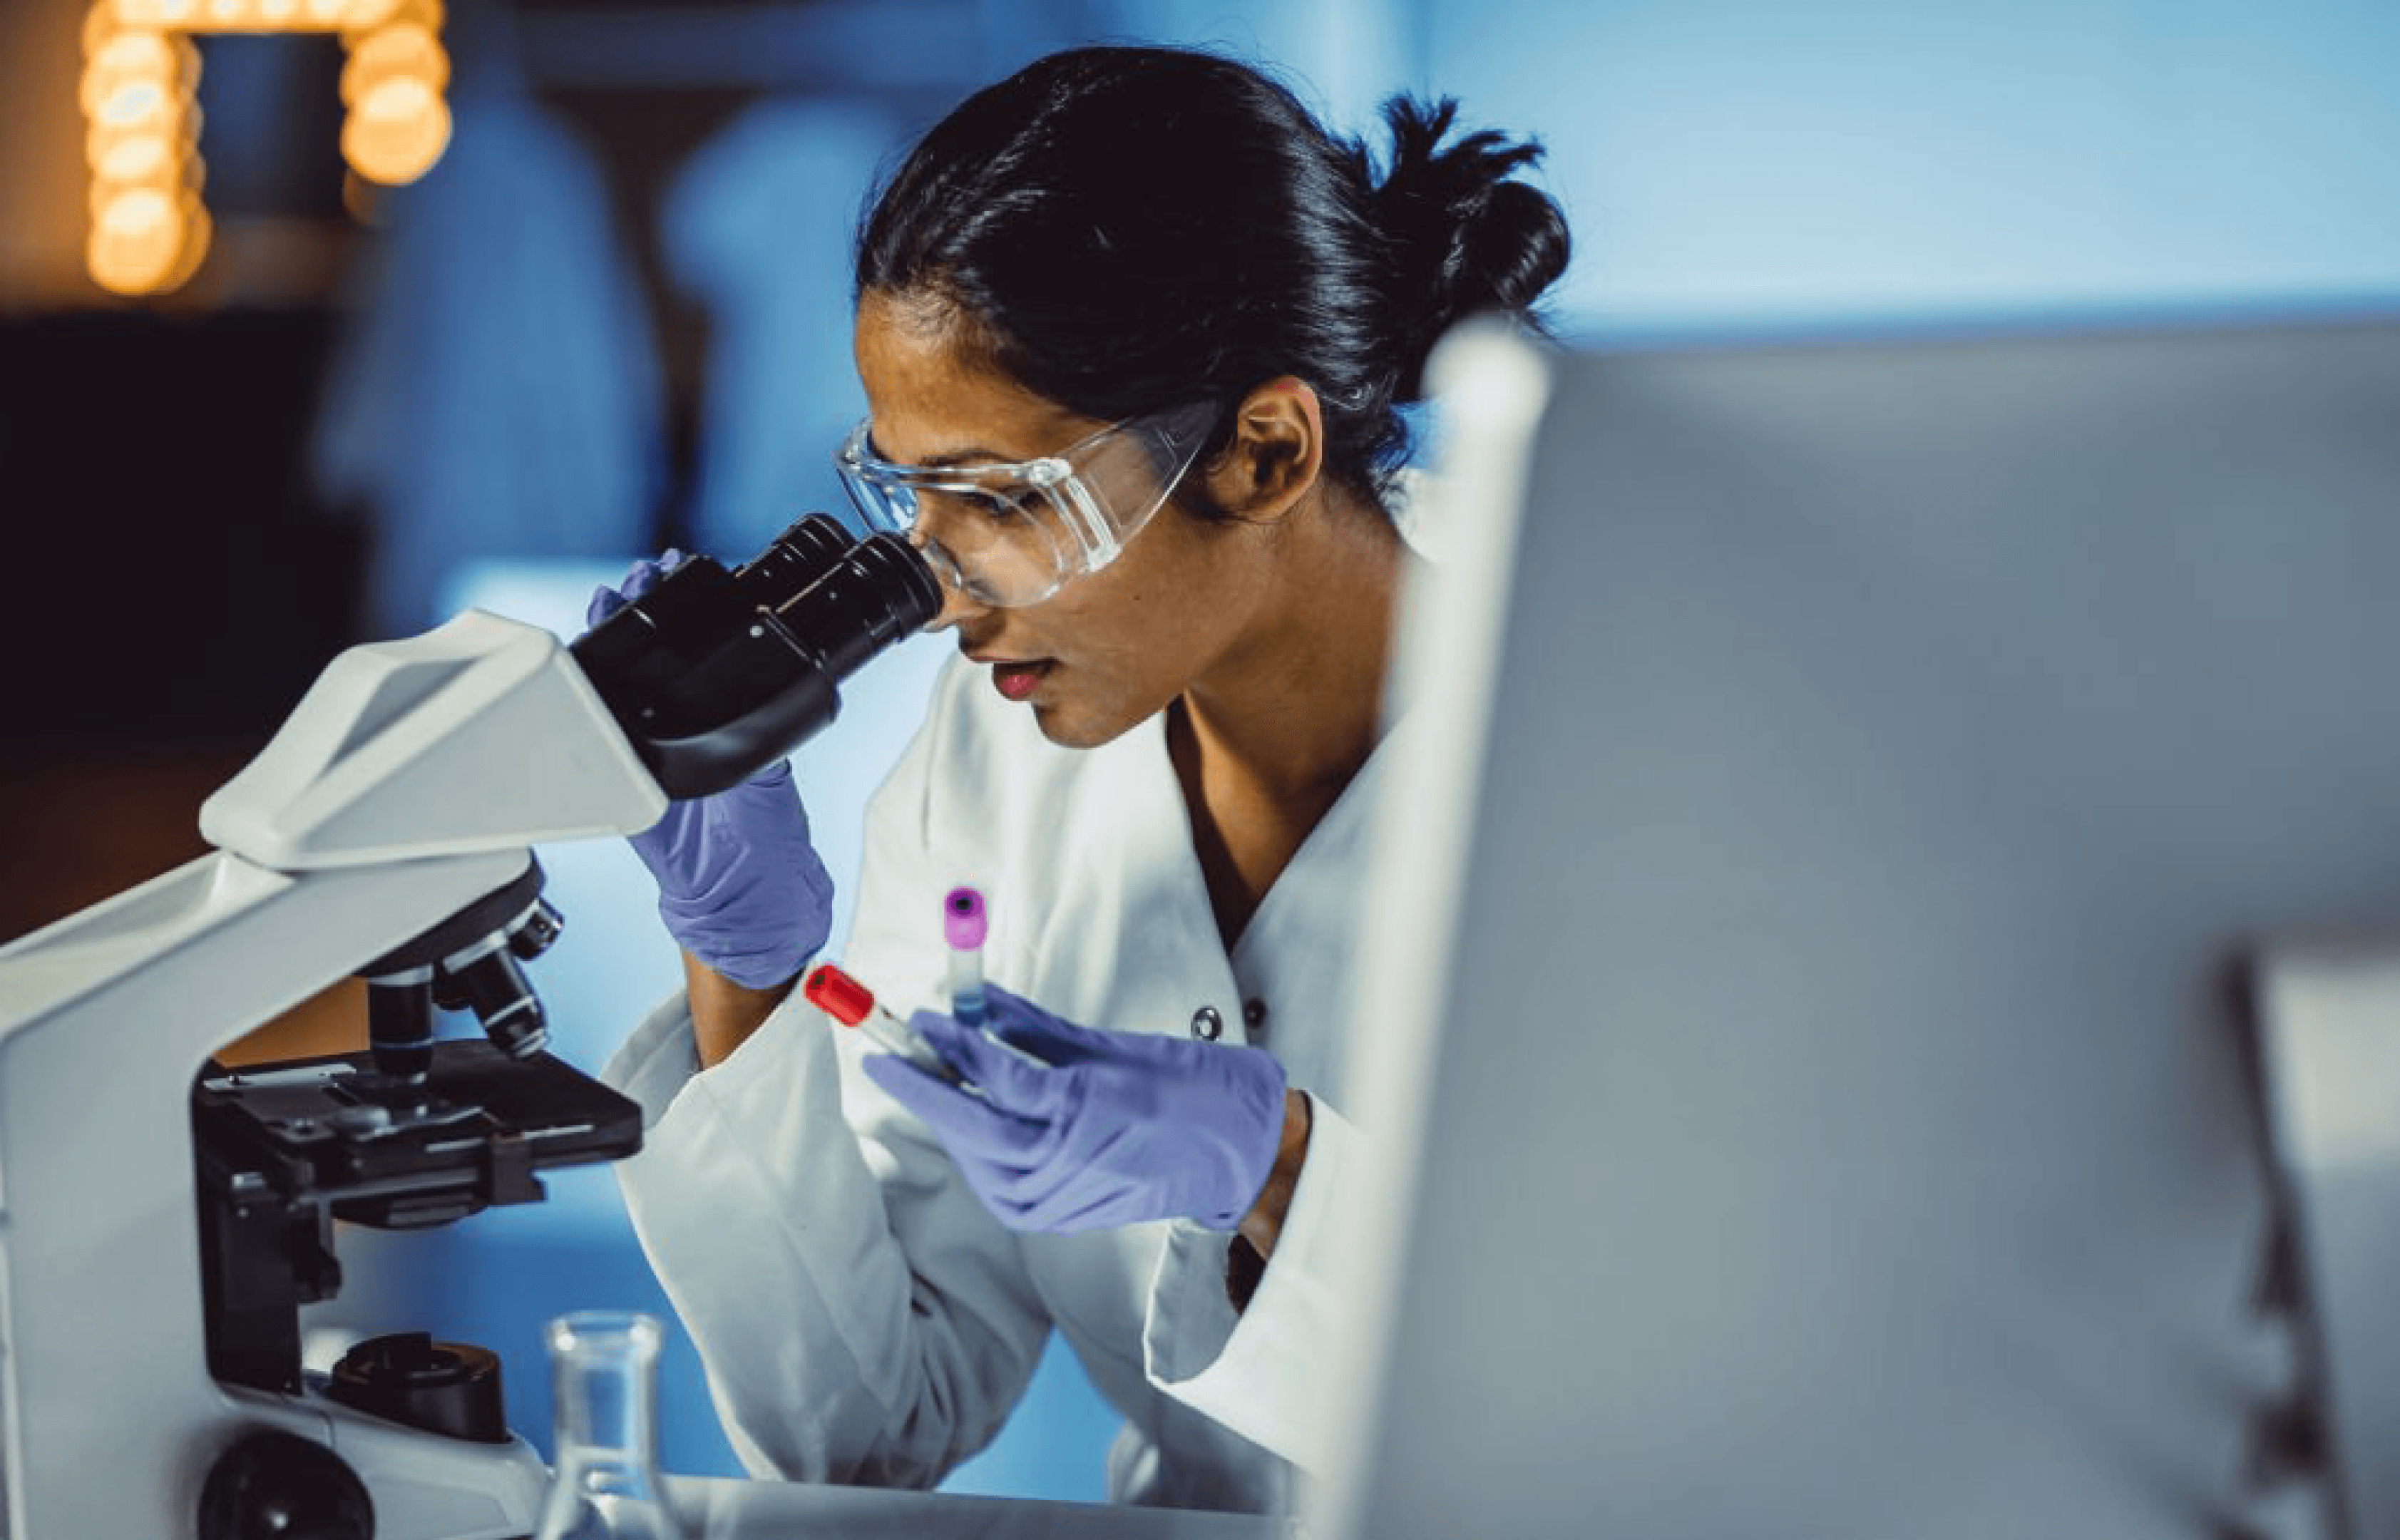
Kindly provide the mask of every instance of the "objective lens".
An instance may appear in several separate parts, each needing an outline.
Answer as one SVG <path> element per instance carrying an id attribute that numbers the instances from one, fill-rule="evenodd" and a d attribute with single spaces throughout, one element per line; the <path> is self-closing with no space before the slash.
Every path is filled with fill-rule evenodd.
<path id="1" fill-rule="evenodd" d="M 433 1006 L 430 988 L 432 969 L 419 968 L 404 974 L 367 979 L 367 997 L 370 1048 L 376 1070 L 397 1081 L 421 1080 L 430 1067 L 434 1041 Z"/>
<path id="2" fill-rule="evenodd" d="M 511 1057 L 525 1058 L 541 1051 L 547 1043 L 546 1015 L 514 955 L 505 947 L 495 947 L 460 965 L 444 964 L 444 969 L 489 1039 Z"/>
<path id="3" fill-rule="evenodd" d="M 563 931 L 564 921 L 559 912 L 545 900 L 538 899 L 509 934 L 509 948 L 517 958 L 529 961 L 539 956 L 552 945 Z"/>

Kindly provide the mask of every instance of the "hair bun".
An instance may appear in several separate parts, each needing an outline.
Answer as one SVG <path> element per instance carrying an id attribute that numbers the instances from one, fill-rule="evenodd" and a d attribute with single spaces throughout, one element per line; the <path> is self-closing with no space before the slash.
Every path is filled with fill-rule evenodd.
<path id="1" fill-rule="evenodd" d="M 1400 353 L 1400 401 L 1417 398 L 1425 358 L 1444 331 L 1469 315 L 1496 308 L 1539 327 L 1533 307 L 1567 266 L 1571 241 L 1563 213 L 1548 196 L 1513 177 L 1520 169 L 1538 163 L 1544 152 L 1537 141 L 1514 141 L 1491 130 L 1472 132 L 1443 147 L 1458 114 L 1455 99 L 1426 102 L 1403 94 L 1390 99 L 1382 109 L 1393 141 L 1388 170 L 1370 194 L 1372 213 L 1394 255 L 1391 323 Z"/>

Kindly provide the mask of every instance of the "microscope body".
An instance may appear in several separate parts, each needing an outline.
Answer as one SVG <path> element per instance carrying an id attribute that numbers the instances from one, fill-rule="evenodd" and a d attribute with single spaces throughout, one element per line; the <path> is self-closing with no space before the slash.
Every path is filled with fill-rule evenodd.
<path id="1" fill-rule="evenodd" d="M 714 790 L 781 755 L 833 714 L 832 678 L 930 620 L 939 593 L 913 553 L 887 536 L 853 546 L 821 514 L 805 570 L 778 570 L 776 596 L 834 582 L 843 662 L 818 647 L 796 669 L 810 706 L 737 702 L 736 745 L 672 706 L 678 675 L 704 661 L 686 643 L 722 619 L 662 628 L 647 606 L 632 606 L 569 650 L 542 630 L 471 610 L 420 637 L 352 648 L 333 661 L 265 751 L 202 807 L 209 854 L 0 948 L 0 1535 L 20 1540 L 110 1535 L 209 1540 L 265 1471 L 297 1482 L 291 1511 L 366 1501 L 375 1540 L 498 1540 L 530 1532 L 548 1476 L 536 1451 L 503 1427 L 463 1438 L 361 1410 L 297 1363 L 296 1305 L 338 1288 L 332 1219 L 402 1226 L 448 1222 L 489 1203 L 539 1198 L 538 1167 L 628 1154 L 640 1141 L 633 1105 L 549 1056 L 509 999 L 471 1001 L 491 1039 L 413 1043 L 377 1014 L 371 1054 L 227 1070 L 211 1057 L 230 1041 L 349 975 L 369 975 L 371 1002 L 457 986 L 471 960 L 543 923 L 532 844 L 646 829 L 676 797 Z M 678 585 L 685 596 L 714 582 L 747 637 L 800 646 L 740 579 L 760 577 L 764 557 L 731 576 L 711 564 Z M 866 585 L 892 602 L 855 635 L 860 553 L 893 570 Z M 458 941 L 460 920 L 511 914 L 484 945 Z M 653 679 L 585 652 L 603 632 Z"/>
<path id="2" fill-rule="evenodd" d="M 515 1535 L 530 1530 L 545 1471 L 526 1445 L 472 1443 L 402 1428 L 323 1397 L 219 1383 L 207 1361 L 192 1112 L 195 1079 L 225 1042 L 306 999 L 527 872 L 531 842 L 638 829 L 655 821 L 667 802 L 566 652 L 545 633 L 471 611 L 419 639 L 350 650 L 334 662 L 268 751 L 204 805 L 200 826 L 218 850 L 0 951 L 0 1280 L 4 1280 L 9 1534 L 24 1538 L 187 1533 L 216 1461 L 244 1433 L 279 1428 L 335 1450 L 374 1493 L 378 1539 Z"/>

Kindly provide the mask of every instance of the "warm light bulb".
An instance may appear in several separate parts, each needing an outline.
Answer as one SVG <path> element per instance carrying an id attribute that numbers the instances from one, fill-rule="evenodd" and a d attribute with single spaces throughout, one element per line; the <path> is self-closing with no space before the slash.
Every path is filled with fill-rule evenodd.
<path id="1" fill-rule="evenodd" d="M 95 124 L 105 128 L 129 130 L 168 126 L 175 118 L 177 103 L 170 92 L 153 80 L 136 79 L 124 82 L 110 90 L 92 116 Z"/>
<path id="2" fill-rule="evenodd" d="M 86 160 L 95 177 L 101 174 L 101 168 L 129 141 L 154 137 L 167 139 L 173 146 L 178 159 L 197 149 L 199 134 L 197 111 L 182 113 L 164 122 L 139 123 L 119 128 L 98 123 L 89 125 L 86 138 Z"/>
<path id="3" fill-rule="evenodd" d="M 208 21 L 211 26 L 229 29 L 240 26 L 250 16 L 250 7 L 245 5 L 245 0 L 208 0 Z"/>
<path id="4" fill-rule="evenodd" d="M 94 279 L 106 288 L 121 293 L 146 293 L 160 285 L 174 266 L 187 232 L 173 197 L 157 188 L 142 187 L 128 190 L 110 199 L 95 219 L 88 245 L 88 265 Z"/>
<path id="5" fill-rule="evenodd" d="M 154 30 L 115 31 L 92 51 L 86 66 L 86 79 L 147 75 L 162 79 L 170 78 L 178 72 L 179 60 L 164 36 Z"/>
<path id="6" fill-rule="evenodd" d="M 345 30 L 362 31 L 381 27 L 399 7 L 400 0 L 348 0 L 341 7 L 340 23 Z"/>
<path id="7" fill-rule="evenodd" d="M 450 68 L 448 56 L 430 30 L 411 21 L 389 25 L 359 40 L 350 50 L 339 77 L 339 96 L 346 105 L 355 105 L 360 99 L 387 78 L 406 77 L 420 81 L 438 93 L 447 85 Z"/>
<path id="8" fill-rule="evenodd" d="M 130 74 L 87 67 L 78 84 L 78 102 L 89 127 L 116 126 L 109 117 L 138 118 L 140 103 L 133 92 L 137 87 L 163 93 L 164 80 L 157 75 Z"/>
<path id="9" fill-rule="evenodd" d="M 125 134 L 111 140 L 92 159 L 94 179 L 102 184 L 121 185 L 133 184 L 168 184 L 181 181 L 183 159 L 171 136 L 156 130 Z"/>
<path id="10" fill-rule="evenodd" d="M 179 104 L 184 96 L 176 55 L 156 33 L 122 34 L 84 67 L 78 85 L 78 102 L 87 119 L 99 120 L 113 108 L 136 118 L 141 116 L 137 100 L 130 91 L 134 88 L 151 88 Z"/>
<path id="11" fill-rule="evenodd" d="M 442 0 L 394 0 L 389 15 L 383 20 L 382 25 L 412 23 L 438 33 L 445 18 Z M 361 29 L 352 28 L 353 34 Z"/>
<path id="12" fill-rule="evenodd" d="M 146 241 L 178 225 L 177 200 L 170 191 L 151 185 L 121 190 L 103 200 L 94 220 L 98 232 L 115 240 Z"/>
<path id="13" fill-rule="evenodd" d="M 432 167 L 446 146 L 451 129 L 450 114 L 439 92 L 423 81 L 408 76 L 395 76 L 372 85 L 353 106 L 345 120 L 341 143 L 344 157 L 361 175 L 389 186 L 412 182 Z"/>

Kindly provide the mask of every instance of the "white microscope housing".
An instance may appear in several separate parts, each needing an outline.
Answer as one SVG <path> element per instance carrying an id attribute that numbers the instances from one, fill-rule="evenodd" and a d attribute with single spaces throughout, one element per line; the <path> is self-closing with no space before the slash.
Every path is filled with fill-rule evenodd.
<path id="1" fill-rule="evenodd" d="M 377 1540 L 498 1540 L 530 1532 L 549 1474 L 535 1451 L 501 1425 L 443 1429 L 441 1414 L 363 1410 L 341 1382 L 300 1368 L 295 1307 L 338 1288 L 331 1219 L 401 1226 L 449 1222 L 489 1204 L 539 1198 L 538 1168 L 629 1154 L 640 1142 L 634 1105 L 544 1053 L 539 1011 L 511 958 L 537 951 L 553 929 L 531 845 L 646 829 L 675 797 L 716 789 L 784 754 L 834 714 L 833 681 L 931 619 L 939 589 L 895 536 L 859 542 L 815 514 L 734 574 L 700 558 L 567 649 L 541 630 L 471 610 L 421 637 L 354 647 L 334 660 L 265 751 L 202 807 L 210 853 L 0 949 L 0 1533 L 17 1540 L 370 1533 Z M 370 974 L 370 1052 L 229 1070 L 211 1056 L 251 1029 L 356 974 Z M 433 1042 L 426 1001 L 473 1007 L 489 1037 Z M 716 695 L 688 710 L 690 681 Z"/>

